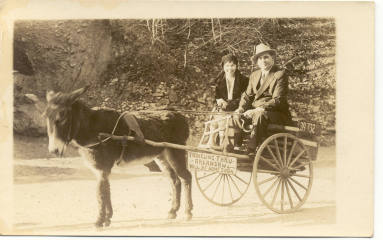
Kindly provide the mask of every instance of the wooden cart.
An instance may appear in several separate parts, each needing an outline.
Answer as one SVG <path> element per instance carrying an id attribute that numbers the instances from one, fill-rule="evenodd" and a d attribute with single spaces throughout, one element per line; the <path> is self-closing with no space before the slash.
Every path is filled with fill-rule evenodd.
<path id="1" fill-rule="evenodd" d="M 215 133 L 220 132 L 222 134 L 216 134 L 217 138 L 225 138 L 221 141 L 214 139 L 217 146 L 213 146 L 214 152 L 210 155 L 189 151 L 188 154 L 189 168 L 194 169 L 197 186 L 206 199 L 217 205 L 228 206 L 240 200 L 246 192 L 252 179 L 259 198 L 268 208 L 277 213 L 287 213 L 296 211 L 304 204 L 310 192 L 313 180 L 313 168 L 312 161 L 316 159 L 318 147 L 318 138 L 321 130 L 319 125 L 295 119 L 288 126 L 269 124 L 268 129 L 268 136 L 258 148 L 253 160 L 246 155 L 246 148 L 250 133 L 246 133 L 242 148 L 231 153 L 227 153 L 223 147 L 227 135 L 232 115 L 214 120 L 211 120 L 205 123 L 205 130 L 200 142 L 199 147 L 205 148 L 209 138 Z M 218 125 L 216 121 L 226 121 L 217 128 L 211 128 L 212 124 Z"/>
<path id="2" fill-rule="evenodd" d="M 145 139 L 145 143 L 154 146 L 188 150 L 188 169 L 194 172 L 197 186 L 205 198 L 212 203 L 221 206 L 228 206 L 240 200 L 246 192 L 252 179 L 260 200 L 271 210 L 278 213 L 289 213 L 298 210 L 308 198 L 313 182 L 313 166 L 312 162 L 316 159 L 318 147 L 318 137 L 320 133 L 320 125 L 299 120 L 294 120 L 287 126 L 271 124 L 268 127 L 268 136 L 258 148 L 254 158 L 250 158 L 246 153 L 246 149 L 249 133 L 245 134 L 245 139 L 241 149 L 228 152 L 222 147 L 228 135 L 229 123 L 232 119 L 231 115 L 214 120 L 211 120 L 205 123 L 205 129 L 198 147 L 181 145 L 164 142 L 156 142 Z M 217 132 L 221 139 L 216 146 L 207 146 L 208 137 Z M 212 130 L 211 126 L 219 121 L 224 121 L 219 128 Z M 114 139 L 122 139 L 122 136 L 113 136 Z M 135 140 L 130 135 L 127 140 Z"/>

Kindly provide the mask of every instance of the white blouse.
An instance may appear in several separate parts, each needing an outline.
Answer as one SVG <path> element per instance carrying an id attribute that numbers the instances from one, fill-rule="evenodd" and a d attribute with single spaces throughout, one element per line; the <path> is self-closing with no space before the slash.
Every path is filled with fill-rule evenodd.
<path id="1" fill-rule="evenodd" d="M 235 80 L 235 77 L 231 78 L 230 77 L 226 77 L 227 92 L 228 94 L 228 100 L 232 100 L 233 98 L 233 92 Z"/>

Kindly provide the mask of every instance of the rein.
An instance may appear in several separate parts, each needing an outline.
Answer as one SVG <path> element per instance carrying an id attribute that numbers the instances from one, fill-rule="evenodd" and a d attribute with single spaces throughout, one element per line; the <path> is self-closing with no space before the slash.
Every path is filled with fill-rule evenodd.
<path id="1" fill-rule="evenodd" d="M 112 138 L 111 136 L 101 140 L 99 138 L 99 142 L 93 144 L 89 144 L 82 147 L 91 148 L 97 146 L 107 141 Z M 127 113 L 129 112 L 126 111 L 122 113 L 116 121 L 115 125 L 112 131 L 111 135 L 113 135 L 121 118 Z"/>
<path id="2" fill-rule="evenodd" d="M 138 112 L 147 113 L 155 113 L 163 111 L 186 113 L 197 115 L 207 115 L 205 114 L 214 115 L 225 115 L 238 116 L 242 116 L 245 114 L 243 113 L 239 113 L 234 111 L 222 112 L 203 111 L 189 110 L 180 109 L 168 108 L 170 109 L 163 108 L 165 109 L 151 110 L 142 110 Z M 110 136 L 106 138 L 101 140 L 99 138 L 99 142 L 93 144 L 89 144 L 82 147 L 91 148 L 97 146 L 107 141 L 112 138 L 112 136 L 114 133 L 120 120 L 128 111 L 124 111 L 126 112 L 121 113 L 115 124 L 115 125 Z M 239 120 L 237 124 L 239 128 L 246 132 L 250 132 L 252 130 L 250 129 L 246 129 L 245 125 L 245 121 L 239 117 L 238 121 Z M 257 107 L 261 107 L 267 103 L 264 103 Z M 71 131 L 69 131 L 68 137 L 70 136 L 69 135 Z M 71 130 L 71 125 L 70 128 Z"/>
<path id="3" fill-rule="evenodd" d="M 141 110 L 138 112 L 147 113 L 155 113 L 163 111 L 176 112 L 183 113 L 187 113 L 197 115 L 207 115 L 205 114 L 214 115 L 243 115 L 243 113 L 238 113 L 233 111 L 229 112 L 221 112 L 203 111 L 190 110 L 178 109 L 174 109 L 172 108 L 168 109 L 164 108 L 166 109 L 152 110 Z"/>
<path id="4" fill-rule="evenodd" d="M 196 115 L 207 115 L 205 114 L 214 115 L 224 115 L 241 116 L 245 114 L 233 111 L 222 111 L 221 109 L 217 109 L 221 111 L 216 112 L 212 111 L 202 111 L 180 109 L 170 107 L 169 109 L 165 108 L 156 110 L 141 110 L 138 112 L 149 113 L 154 113 L 164 111 L 176 112 L 183 113 L 188 113 Z M 256 107 L 261 107 L 267 104 L 267 102 L 263 102 L 265 103 L 261 104 L 258 106 Z M 277 98 L 272 98 L 274 99 L 278 99 L 281 97 L 275 97 Z"/>
<path id="5" fill-rule="evenodd" d="M 138 112 L 150 113 L 154 113 L 164 111 L 176 112 L 183 113 L 188 113 L 196 115 L 204 115 L 209 114 L 210 116 L 210 120 L 212 119 L 213 115 L 223 115 L 228 116 L 226 115 L 231 115 L 232 119 L 234 117 L 240 117 L 233 119 L 237 124 L 238 127 L 243 130 L 243 131 L 248 133 L 252 131 L 252 128 L 248 129 L 245 127 L 245 123 L 244 119 L 241 118 L 241 116 L 244 116 L 244 113 L 241 113 L 233 111 L 222 111 L 222 109 L 217 106 L 212 110 L 214 111 L 200 111 L 192 110 L 176 109 L 172 108 L 166 109 L 167 108 L 156 110 L 142 110 Z M 264 103 L 259 105 L 258 107 L 261 107 L 267 104 L 267 102 Z M 276 97 L 278 98 L 274 98 L 274 99 L 278 99 L 281 97 Z M 219 111 L 215 111 L 215 109 L 217 110 Z"/>

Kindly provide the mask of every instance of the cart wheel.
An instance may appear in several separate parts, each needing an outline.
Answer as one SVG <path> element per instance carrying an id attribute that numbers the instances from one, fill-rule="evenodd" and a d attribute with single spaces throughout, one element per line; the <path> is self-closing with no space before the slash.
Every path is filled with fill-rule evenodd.
<path id="1" fill-rule="evenodd" d="M 212 203 L 216 205 L 223 206 L 228 206 L 240 200 L 247 190 L 250 184 L 251 180 L 252 172 L 240 171 L 237 170 L 235 175 L 227 174 L 216 172 L 211 172 L 196 170 L 195 173 L 195 178 L 199 189 L 205 198 Z"/>
<path id="2" fill-rule="evenodd" d="M 253 168 L 253 177 L 256 190 L 259 197 L 264 204 L 273 211 L 279 213 L 289 213 L 297 211 L 305 202 L 311 190 L 313 178 L 313 169 L 312 162 L 307 150 L 301 141 L 293 135 L 288 133 L 278 133 L 267 138 L 261 145 L 256 155 Z"/>

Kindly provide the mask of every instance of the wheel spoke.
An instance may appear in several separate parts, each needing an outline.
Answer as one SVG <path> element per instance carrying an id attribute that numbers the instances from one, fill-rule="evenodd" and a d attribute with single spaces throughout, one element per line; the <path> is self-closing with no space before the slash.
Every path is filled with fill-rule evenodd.
<path id="1" fill-rule="evenodd" d="M 303 201 L 302 200 L 295 188 L 289 180 L 288 178 L 287 181 L 290 186 L 293 190 L 295 194 L 299 200 L 299 201 Z"/>
<path id="2" fill-rule="evenodd" d="M 281 179 L 280 178 L 276 189 L 277 190 L 275 190 L 273 198 L 271 203 L 271 207 L 273 207 L 274 203 L 275 203 L 276 197 L 279 191 L 281 183 Z"/>
<path id="3" fill-rule="evenodd" d="M 305 149 L 303 149 L 295 158 L 288 166 L 289 167 L 291 167 L 303 154 L 304 152 L 305 154 Z"/>
<path id="4" fill-rule="evenodd" d="M 291 148 L 287 161 L 287 166 L 289 166 L 293 152 L 294 152 L 296 144 L 297 144 L 297 142 L 295 139 L 294 142 Z"/>
<path id="5" fill-rule="evenodd" d="M 278 168 L 274 165 L 267 159 L 262 156 L 260 156 L 261 160 L 263 160 L 265 162 L 274 169 L 276 170 L 280 170 L 280 168 Z"/>
<path id="6" fill-rule="evenodd" d="M 216 187 L 213 195 L 211 199 L 215 199 L 214 198 L 217 192 L 219 186 L 221 182 L 222 178 L 223 175 L 221 174 L 219 175 L 221 176 L 218 183 Z"/>
<path id="7" fill-rule="evenodd" d="M 274 174 L 278 174 L 279 176 L 280 172 L 267 170 L 257 170 L 258 173 L 265 173 Z"/>
<path id="8" fill-rule="evenodd" d="M 291 175 L 294 176 L 307 178 L 311 178 L 310 177 L 309 175 L 295 174 Z"/>
<path id="9" fill-rule="evenodd" d="M 207 177 L 212 175 L 216 174 L 216 172 L 212 172 L 212 173 L 205 175 L 201 177 L 196 178 L 199 180 Z"/>
<path id="10" fill-rule="evenodd" d="M 289 189 L 288 188 L 288 184 L 286 180 L 284 182 L 286 191 L 287 193 L 290 205 L 291 208 L 293 208 L 293 204 Z"/>
<path id="11" fill-rule="evenodd" d="M 229 177 L 230 176 L 226 175 L 227 179 L 228 187 L 230 193 L 231 199 L 231 201 L 234 201 L 233 196 L 231 189 L 230 182 L 229 181 Z"/>
<path id="12" fill-rule="evenodd" d="M 274 154 L 269 146 L 270 145 L 266 145 L 267 148 L 269 152 L 272 156 L 276 163 L 277 162 L 280 166 L 281 168 L 282 166 L 282 165 Z"/>
<path id="13" fill-rule="evenodd" d="M 299 163 L 301 164 L 294 166 L 296 167 L 287 167 L 291 170 L 293 170 L 300 171 L 302 170 L 298 168 L 300 168 L 310 164 L 310 162 L 302 162 L 304 163 Z"/>
<path id="14" fill-rule="evenodd" d="M 209 186 L 206 186 L 203 190 L 204 192 L 217 180 L 220 175 L 219 173 L 212 182 L 209 182 L 211 183 L 207 185 Z"/>
<path id="15" fill-rule="evenodd" d="M 237 178 L 245 184 L 247 185 L 249 183 L 245 181 L 236 175 L 232 175 Z"/>
<path id="16" fill-rule="evenodd" d="M 284 139 L 284 161 L 283 161 L 285 166 L 287 166 L 287 161 L 286 156 L 287 158 L 286 154 L 287 156 L 287 136 L 285 136 Z"/>
<path id="17" fill-rule="evenodd" d="M 229 175 L 229 176 L 236 188 L 240 194 L 242 194 L 239 188 L 236 183 L 233 179 L 231 175 Z"/>
<path id="18" fill-rule="evenodd" d="M 306 161 L 308 162 L 300 162 L 299 165 L 295 166 L 297 167 L 300 167 L 310 165 L 311 161 Z"/>
<path id="19" fill-rule="evenodd" d="M 288 179 L 290 179 L 295 183 L 307 191 L 307 187 L 304 186 L 300 183 L 291 177 Z"/>
<path id="20" fill-rule="evenodd" d="M 281 209 L 283 212 L 284 207 L 283 209 L 284 199 L 284 181 L 282 178 L 281 191 Z"/>
<path id="21" fill-rule="evenodd" d="M 278 158 L 278 160 L 282 163 L 283 167 L 284 165 L 280 152 L 278 143 L 277 139 L 274 139 L 274 143 L 276 150 Z"/>
<path id="22" fill-rule="evenodd" d="M 223 182 L 222 187 L 223 185 L 222 190 L 222 194 L 221 201 L 223 204 L 224 200 L 224 193 L 226 178 L 226 174 L 223 174 Z"/>
<path id="23" fill-rule="evenodd" d="M 280 170 L 282 167 L 281 163 L 274 158 L 272 159 L 267 158 L 261 155 L 260 158 L 260 160 L 262 160 L 266 162 L 267 160 L 269 164 L 272 168 L 273 168 L 277 170 Z M 275 164 L 272 164 L 274 163 L 270 160 L 273 160 L 274 159 L 274 160 Z"/>
<path id="24" fill-rule="evenodd" d="M 277 180 L 281 178 L 278 177 L 278 179 L 276 179 L 273 183 L 266 191 L 263 195 L 264 200 L 267 195 L 277 183 L 279 181 Z"/>
<path id="25" fill-rule="evenodd" d="M 274 179 L 278 177 L 279 176 L 273 176 L 271 177 L 266 179 L 258 183 L 259 186 Z"/>

